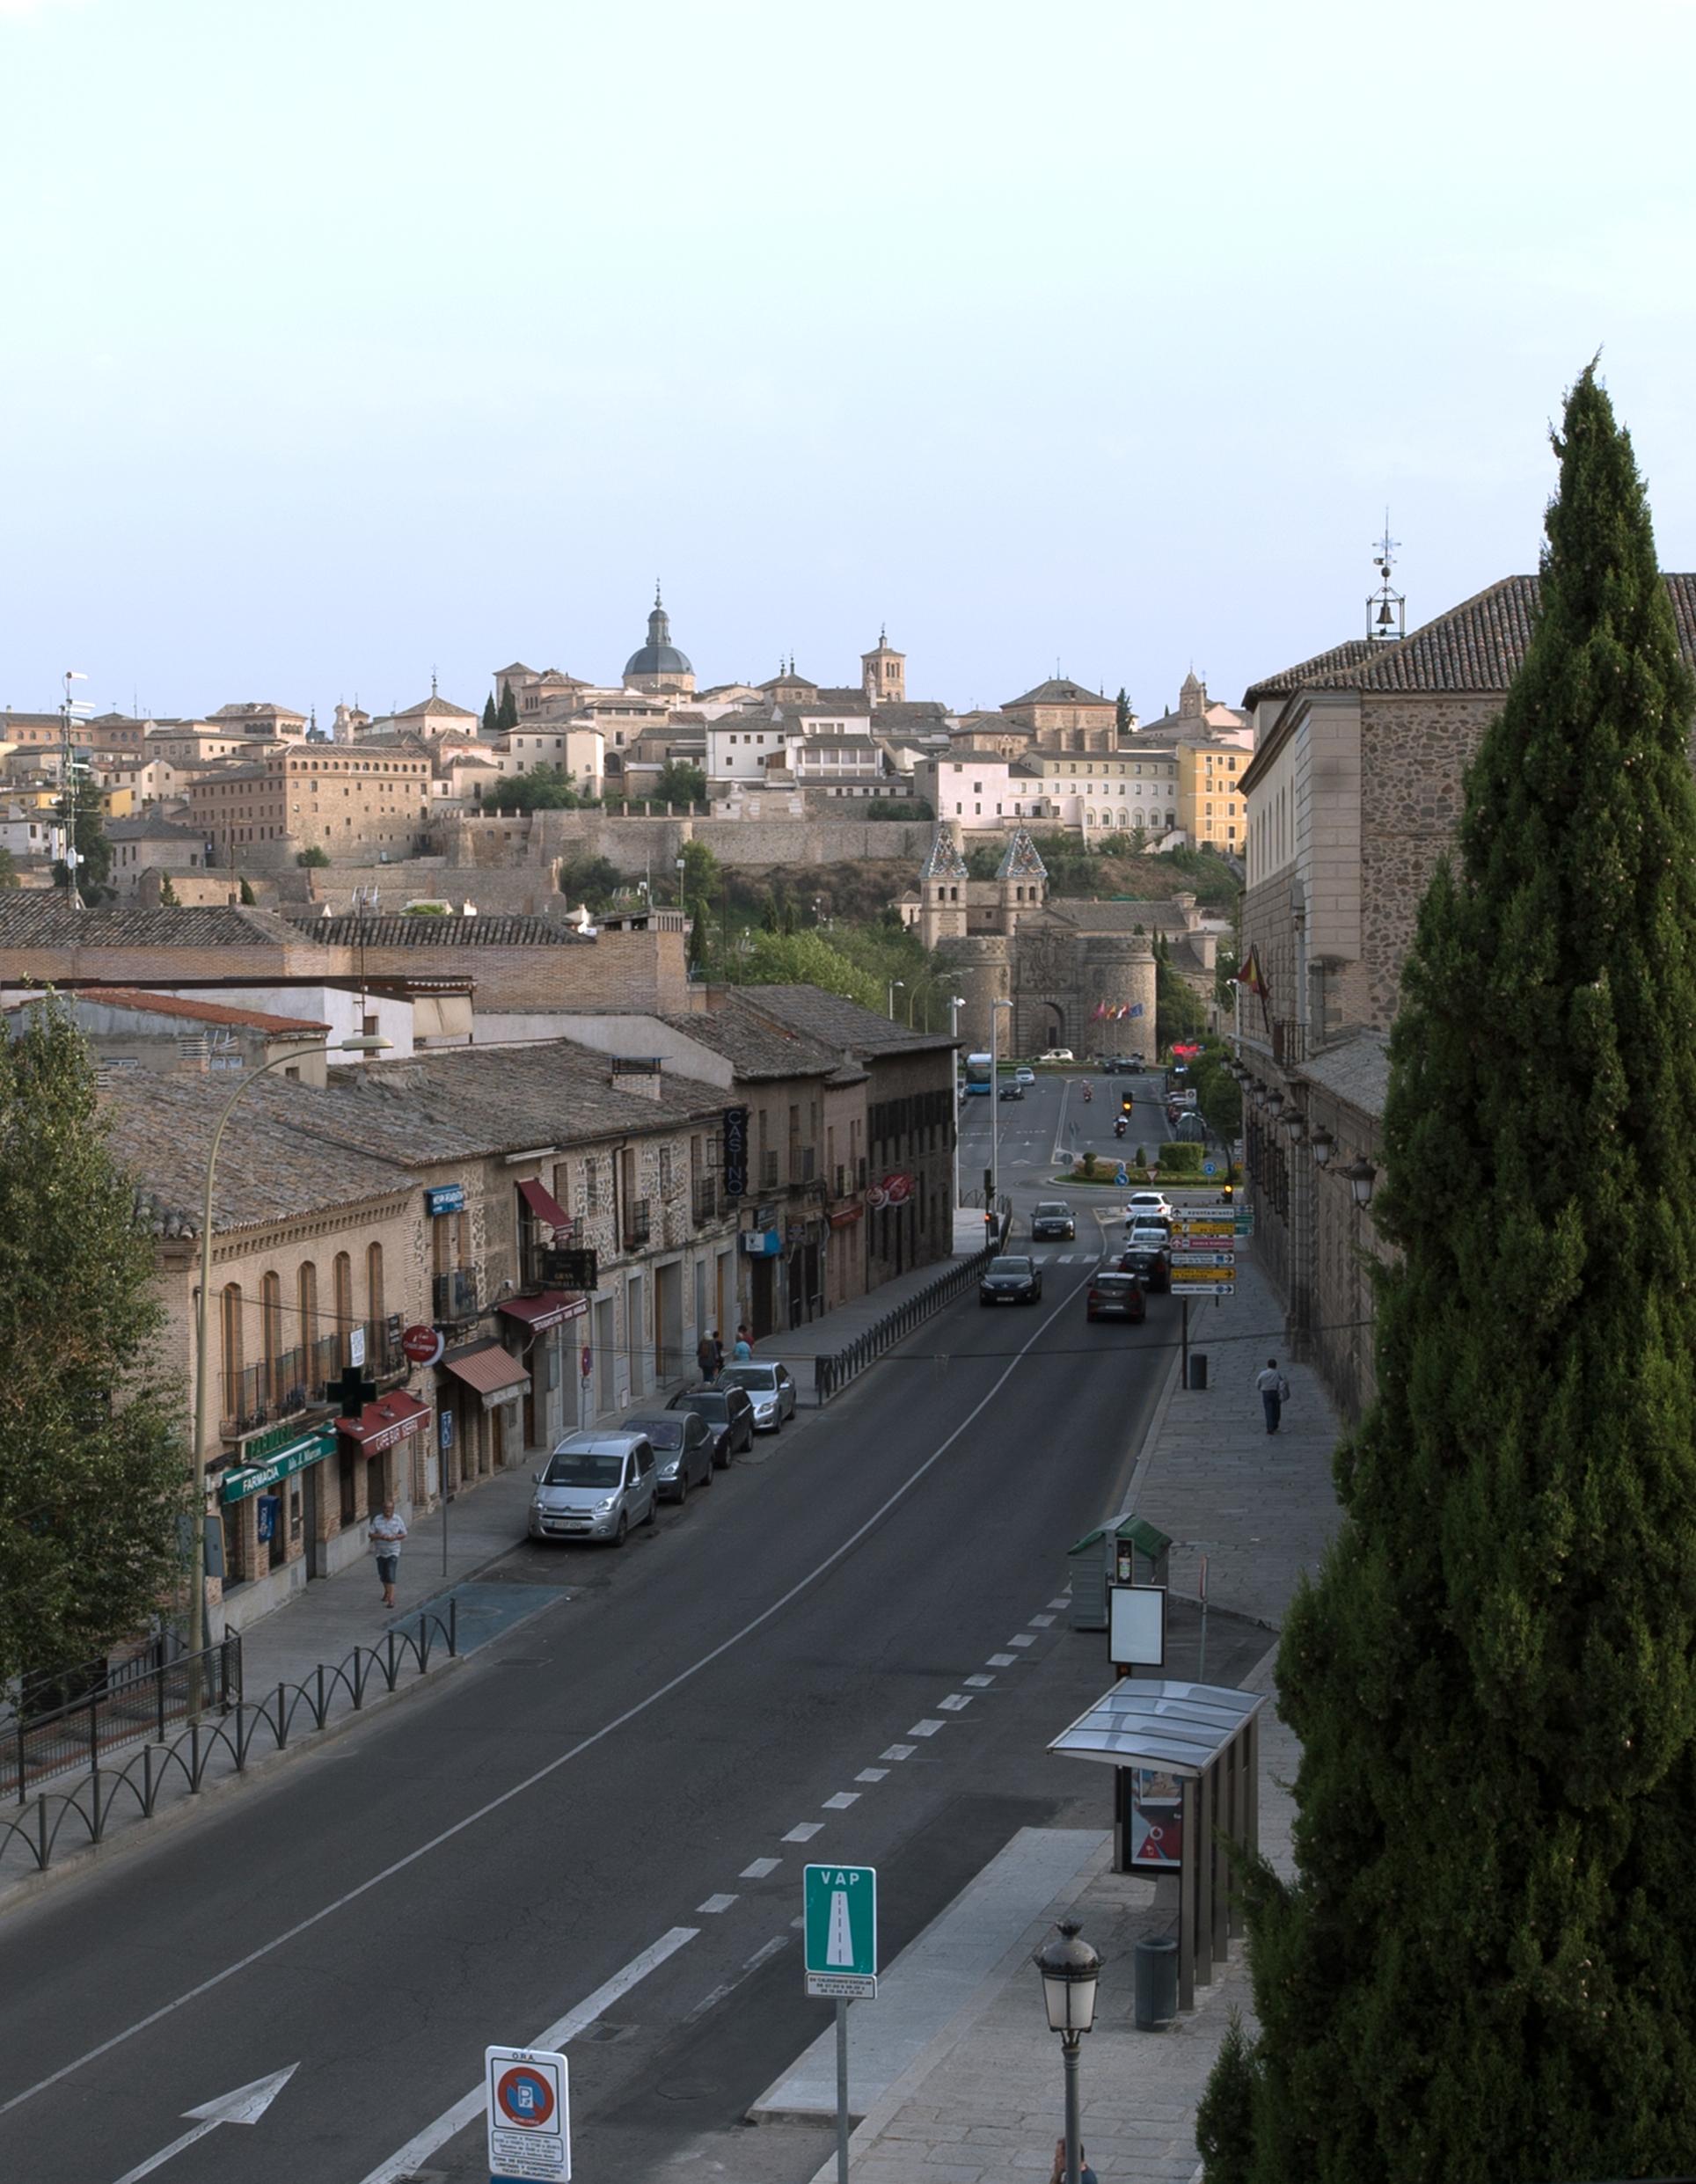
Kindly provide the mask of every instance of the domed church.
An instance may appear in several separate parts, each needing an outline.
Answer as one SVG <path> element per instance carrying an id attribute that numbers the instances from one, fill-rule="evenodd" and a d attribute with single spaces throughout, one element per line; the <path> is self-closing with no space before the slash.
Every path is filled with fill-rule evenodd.
<path id="1" fill-rule="evenodd" d="M 669 618 L 662 602 L 660 585 L 656 582 L 654 605 L 648 617 L 647 642 L 628 658 L 623 674 L 623 687 L 632 690 L 661 695 L 691 695 L 696 690 L 696 676 L 688 657 L 671 644 Z"/>

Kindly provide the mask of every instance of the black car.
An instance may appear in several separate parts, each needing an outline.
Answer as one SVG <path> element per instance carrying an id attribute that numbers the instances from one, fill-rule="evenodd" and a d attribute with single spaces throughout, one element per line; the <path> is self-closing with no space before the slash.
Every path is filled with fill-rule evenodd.
<path id="1" fill-rule="evenodd" d="M 656 1458 L 656 1488 L 661 1498 L 684 1502 L 692 1485 L 711 1485 L 713 1465 L 714 1433 L 705 1420 L 692 1412 L 638 1414 L 625 1421 L 623 1430 L 647 1435 Z"/>
<path id="2" fill-rule="evenodd" d="M 1109 1075 L 1142 1073 L 1145 1066 L 1141 1055 L 1111 1055 L 1104 1058 L 1102 1064 L 1103 1072 Z"/>
<path id="3" fill-rule="evenodd" d="M 998 1096 L 1002 1101 L 1016 1100 L 1022 1101 L 1025 1096 L 1024 1087 L 1014 1080 L 1002 1084 Z"/>
<path id="4" fill-rule="evenodd" d="M 1145 1291 L 1141 1281 L 1136 1273 L 1116 1269 L 1100 1269 L 1092 1278 L 1086 1296 L 1086 1318 L 1090 1322 L 1105 1318 L 1117 1318 L 1129 1323 L 1142 1323 L 1146 1318 Z"/>
<path id="5" fill-rule="evenodd" d="M 1170 1255 L 1168 1250 L 1139 1247 L 1124 1250 L 1112 1263 L 1115 1270 L 1136 1275 L 1146 1291 L 1152 1293 L 1168 1293 L 1171 1287 Z"/>
<path id="6" fill-rule="evenodd" d="M 704 1421 L 713 1439 L 713 1460 L 717 1469 L 727 1468 L 736 1453 L 752 1450 L 754 1432 L 754 1413 L 751 1400 L 743 1390 L 735 1386 L 698 1387 L 673 1396 L 667 1409 L 693 1411 Z"/>
<path id="7" fill-rule="evenodd" d="M 1075 1219 L 1070 1206 L 1064 1202 L 1042 1202 L 1037 1205 L 1032 1216 L 1031 1233 L 1032 1240 L 1075 1240 L 1076 1233 Z"/>
<path id="8" fill-rule="evenodd" d="M 980 1282 L 980 1304 L 986 1306 L 1006 1303 L 1033 1304 L 1040 1301 L 1042 1292 L 1042 1274 L 1034 1260 L 1027 1255 L 1007 1255 L 991 1260 Z"/>

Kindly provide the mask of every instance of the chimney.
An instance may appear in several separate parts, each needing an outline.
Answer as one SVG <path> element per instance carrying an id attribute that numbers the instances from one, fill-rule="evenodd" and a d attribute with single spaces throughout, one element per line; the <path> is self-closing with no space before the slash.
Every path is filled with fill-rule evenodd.
<path id="1" fill-rule="evenodd" d="M 611 1088 L 657 1101 L 660 1097 L 662 1064 L 661 1057 L 635 1057 L 616 1056 L 612 1058 L 610 1079 Z"/>

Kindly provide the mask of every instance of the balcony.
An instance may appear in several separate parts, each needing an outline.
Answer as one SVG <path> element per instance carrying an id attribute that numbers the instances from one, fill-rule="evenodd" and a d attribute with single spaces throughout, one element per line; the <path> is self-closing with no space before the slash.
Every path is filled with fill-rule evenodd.
<path id="1" fill-rule="evenodd" d="M 693 1184 L 691 1193 L 692 1220 L 697 1227 L 706 1226 L 719 1218 L 722 1206 L 717 1178 L 698 1178 Z"/>
<path id="2" fill-rule="evenodd" d="M 379 1380 L 411 1370 L 399 1345 L 399 1328 L 398 1319 L 386 1318 L 365 1322 L 365 1355 L 364 1370 L 368 1375 Z"/>
<path id="3" fill-rule="evenodd" d="M 312 1359 L 311 1349 L 296 1348 L 233 1373 L 223 1373 L 220 1428 L 223 1438 L 233 1438 L 277 1422 L 316 1406 L 319 1400 L 318 1391 L 309 1377 Z"/>
<path id="4" fill-rule="evenodd" d="M 763 1190 L 775 1189 L 779 1185 L 780 1171 L 779 1155 L 774 1150 L 766 1150 L 759 1156 L 759 1187 Z"/>
<path id="5" fill-rule="evenodd" d="M 473 1267 L 461 1267 L 434 1275 L 432 1288 L 433 1319 L 439 1325 L 452 1326 L 476 1319 L 479 1315 L 477 1273 Z"/>
<path id="6" fill-rule="evenodd" d="M 1307 1060 L 1306 1026 L 1297 1019 L 1274 1019 L 1271 1028 L 1271 1048 L 1273 1060 L 1279 1064 L 1301 1064 Z"/>
<path id="7" fill-rule="evenodd" d="M 650 1202 L 644 1199 L 625 1202 L 621 1227 L 623 1245 L 625 1251 L 641 1250 L 648 1245 L 652 1234 Z"/>

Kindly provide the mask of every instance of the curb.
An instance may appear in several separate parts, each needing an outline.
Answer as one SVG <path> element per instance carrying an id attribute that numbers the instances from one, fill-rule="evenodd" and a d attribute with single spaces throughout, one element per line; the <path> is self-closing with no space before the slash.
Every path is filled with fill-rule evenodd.
<path id="1" fill-rule="evenodd" d="M 406 1701 L 422 1690 L 437 1688 L 452 1671 L 470 1664 L 471 1654 L 444 1657 L 440 1669 L 434 1669 L 391 1692 L 384 1691 L 358 1710 L 352 1710 L 302 1741 L 250 1762 L 245 1770 L 220 1779 L 149 1820 L 138 1822 L 121 1834 L 84 1846 L 0 1889 L 0 1920 L 54 1890 L 157 1842 L 256 1782 L 262 1784 L 299 1757 L 312 1756 L 366 1722 Z"/>

